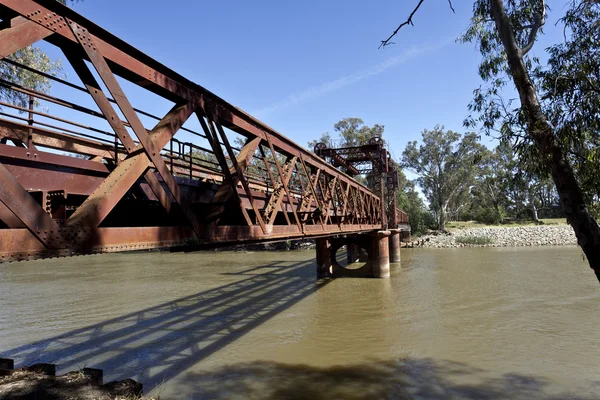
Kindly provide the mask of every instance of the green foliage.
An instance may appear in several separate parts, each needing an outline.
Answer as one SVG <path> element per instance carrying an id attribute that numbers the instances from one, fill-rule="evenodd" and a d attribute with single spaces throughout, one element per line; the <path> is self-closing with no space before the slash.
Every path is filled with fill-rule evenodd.
<path id="1" fill-rule="evenodd" d="M 600 3 L 573 1 L 561 21 L 564 25 L 566 40 L 547 49 L 549 56 L 547 68 L 536 71 L 542 90 L 542 98 L 545 110 L 549 117 L 564 148 L 568 150 L 568 158 L 576 173 L 577 178 L 591 212 L 596 218 L 600 217 L 600 132 L 600 23 Z"/>
<path id="2" fill-rule="evenodd" d="M 329 132 L 326 132 L 322 134 L 320 139 L 314 140 L 308 142 L 308 148 L 312 151 L 317 143 L 325 143 L 331 147 L 346 147 L 359 146 L 367 143 L 372 137 L 383 137 L 384 129 L 383 125 L 376 124 L 371 127 L 367 126 L 361 118 L 350 117 L 342 119 L 334 125 L 334 130 L 336 133 L 336 139 L 334 140 Z"/>
<path id="3" fill-rule="evenodd" d="M 473 245 L 481 245 L 490 244 L 494 242 L 492 238 L 484 236 L 459 236 L 455 238 L 455 242 L 460 244 Z"/>
<path id="4" fill-rule="evenodd" d="M 504 141 L 491 151 L 478 143 L 478 138 L 466 135 L 461 139 L 459 134 L 452 132 L 445 132 L 438 128 L 435 133 L 425 132 L 423 144 L 409 143 L 403 155 L 404 164 L 420 175 L 416 182 L 422 188 L 436 219 L 437 228 L 440 229 L 440 210 L 445 210 L 447 220 L 475 221 L 486 224 L 499 224 L 509 220 L 520 220 L 562 216 L 557 193 L 552 182 L 546 174 L 539 174 L 535 168 L 530 168 L 531 164 L 519 159 L 513 146 Z M 405 190 L 397 202 L 406 210 L 418 210 L 418 207 L 411 207 L 406 202 L 407 191 Z M 422 232 L 431 228 L 430 224 L 425 223 L 412 228 L 414 232 Z M 417 225 L 420 221 L 418 212 L 414 220 Z M 423 218 L 431 218 L 429 211 Z M 437 202 L 440 197 L 443 201 Z"/>
<path id="5" fill-rule="evenodd" d="M 415 189 L 414 183 L 406 179 L 405 175 L 402 172 L 399 181 L 399 189 L 396 194 L 397 206 L 408 214 L 411 231 L 411 235 L 417 237 L 436 227 L 435 221 L 432 215 L 425 206 L 419 194 Z"/>
<path id="6" fill-rule="evenodd" d="M 543 24 L 546 10 L 542 10 L 543 2 L 536 0 L 520 0 L 503 3 L 518 46 L 521 50 L 523 65 L 530 75 L 540 102 L 539 114 L 549 121 L 567 162 L 573 166 L 578 184 L 593 215 L 599 218 L 600 200 L 600 176 L 597 172 L 600 168 L 600 44 L 600 3 L 596 1 L 569 1 L 564 17 L 559 22 L 564 25 L 564 41 L 546 49 L 548 57 L 547 65 L 543 65 L 540 60 L 529 55 L 528 51 L 535 41 L 535 30 L 530 27 Z M 530 185 L 532 191 L 539 191 L 550 182 L 549 177 L 548 157 L 541 154 L 539 146 L 534 145 L 532 119 L 520 104 L 507 99 L 506 90 L 513 90 L 508 84 L 516 77 L 509 69 L 504 45 L 493 18 L 492 1 L 480 0 L 474 2 L 474 12 L 470 27 L 459 40 L 477 43 L 483 58 L 478 71 L 485 84 L 474 91 L 474 98 L 469 107 L 471 114 L 464 122 L 467 127 L 481 126 L 487 134 L 498 133 L 502 141 L 510 144 L 520 160 L 520 166 L 524 171 L 522 180 L 527 182 L 531 176 L 538 176 L 539 180 Z M 547 209 L 548 204 L 539 204 Z"/>
<path id="7" fill-rule="evenodd" d="M 26 88 L 42 92 L 48 92 L 50 88 L 50 83 L 49 79 L 7 63 L 0 62 L 0 79 L 22 86 Z M 59 74 L 61 70 L 61 65 L 60 61 L 52 61 L 40 48 L 29 46 L 14 53 L 7 58 L 35 69 L 55 76 Z M 27 107 L 29 99 L 27 95 L 13 91 L 0 85 L 0 98 L 8 102 L 21 107 Z"/>
<path id="8" fill-rule="evenodd" d="M 40 49 L 34 46 L 28 46 L 7 57 L 9 59 L 37 70 L 57 77 L 61 72 L 61 64 L 60 60 L 52 60 Z M 39 75 L 22 69 L 10 64 L 4 62 L 0 62 L 0 79 L 34 90 L 46 93 L 50 90 L 50 80 Z M 0 86 L 0 99 L 24 108 L 28 106 L 29 97 L 25 95 Z M 71 4 L 75 4 L 83 0 L 56 0 L 63 5 Z"/>
<path id="9" fill-rule="evenodd" d="M 479 142 L 479 137 L 473 133 L 468 133 L 464 135 L 451 131 L 445 131 L 442 126 L 437 126 L 432 130 L 423 130 L 422 135 L 422 142 L 419 146 L 416 141 L 409 142 L 402 155 L 402 166 L 411 170 L 420 177 L 415 181 L 420 185 L 427 200 L 436 217 L 439 230 L 445 230 L 445 223 L 452 208 L 456 211 L 462 207 L 462 203 L 468 199 L 468 193 L 474 182 L 476 169 L 484 151 L 484 147 Z"/>
<path id="10" fill-rule="evenodd" d="M 359 118 L 344 118 L 334 125 L 334 130 L 341 138 L 341 147 L 359 146 L 368 143 L 369 140 L 375 137 L 383 137 L 384 127 L 383 125 L 376 124 L 371 127 L 364 125 L 364 121 Z"/>
<path id="11" fill-rule="evenodd" d="M 462 42 L 476 43 L 482 56 L 482 60 L 479 66 L 479 74 L 485 84 L 474 90 L 474 99 L 469 105 L 470 114 L 464 123 L 467 128 L 481 127 L 486 134 L 499 134 L 501 140 L 513 144 L 516 151 L 522 156 L 526 153 L 536 153 L 532 160 L 541 158 L 538 152 L 532 146 L 531 138 L 528 134 L 527 125 L 528 121 L 521 105 L 505 94 L 505 90 L 510 90 L 512 95 L 513 87 L 509 86 L 513 77 L 507 62 L 506 52 L 495 22 L 492 11 L 492 0 L 476 0 L 473 7 L 473 15 L 470 26 L 458 40 Z M 516 41 L 515 45 L 523 49 L 527 47 L 530 42 L 532 32 L 531 27 L 535 25 L 539 16 L 544 15 L 546 10 L 541 9 L 544 3 L 538 0 L 517 0 L 504 3 L 504 9 L 510 22 Z M 539 60 L 524 53 L 523 58 L 523 63 L 526 69 L 530 71 L 539 66 Z M 539 33 L 544 32 L 541 26 Z"/>
<path id="12" fill-rule="evenodd" d="M 502 220 L 502 214 L 497 210 L 493 208 L 480 206 L 481 207 L 477 207 L 475 218 L 476 221 L 485 223 L 486 224 L 499 224 Z"/>

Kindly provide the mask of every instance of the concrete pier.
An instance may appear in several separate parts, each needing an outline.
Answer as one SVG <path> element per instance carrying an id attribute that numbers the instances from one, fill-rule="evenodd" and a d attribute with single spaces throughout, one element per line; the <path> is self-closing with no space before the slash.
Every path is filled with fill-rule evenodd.
<path id="1" fill-rule="evenodd" d="M 363 277 L 388 278 L 390 277 L 390 238 L 393 234 L 389 230 L 372 232 L 368 234 L 321 238 L 316 240 L 316 270 L 318 279 L 326 278 L 349 277 Z M 338 263 L 335 256 L 337 251 L 344 245 L 346 246 L 346 252 L 348 265 L 359 262 L 366 262 L 363 266 L 351 268 L 344 267 Z M 367 259 L 362 259 L 361 254 L 364 253 L 361 249 L 366 251 Z M 397 255 L 399 259 L 399 242 L 398 240 Z M 394 232 L 399 241 L 399 232 Z"/>
<path id="2" fill-rule="evenodd" d="M 401 229 L 390 229 L 389 248 L 389 252 L 390 262 L 395 263 L 401 263 L 401 249 L 400 245 L 401 237 Z"/>
<path id="3" fill-rule="evenodd" d="M 390 231 L 378 231 L 372 238 L 372 252 L 370 261 L 372 269 L 373 277 L 378 278 L 383 278 L 385 279 L 390 277 L 390 272 L 389 241 Z"/>
<path id="4" fill-rule="evenodd" d="M 331 248 L 331 238 L 317 238 L 316 241 L 316 259 L 317 277 L 318 279 L 330 277 L 332 276 L 333 258 Z"/>
<path id="5" fill-rule="evenodd" d="M 360 253 L 360 249 L 357 243 L 353 241 L 349 241 L 346 245 L 347 257 L 347 264 L 351 264 L 359 261 Z"/>

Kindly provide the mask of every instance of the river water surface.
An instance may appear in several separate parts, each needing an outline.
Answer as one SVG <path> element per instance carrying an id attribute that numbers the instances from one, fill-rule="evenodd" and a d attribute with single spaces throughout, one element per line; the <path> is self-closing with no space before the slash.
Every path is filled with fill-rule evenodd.
<path id="1" fill-rule="evenodd" d="M 402 249 L 402 264 L 392 265 L 392 279 L 342 279 L 320 282 L 315 281 L 314 252 L 229 252 L 112 254 L 0 264 L 0 356 L 15 358 L 18 365 L 54 361 L 62 372 L 87 366 L 105 369 L 105 381 L 133 377 L 164 399 L 269 399 L 522 398 L 527 399 L 600 398 L 600 287 L 577 247 L 542 247 L 534 248 Z"/>

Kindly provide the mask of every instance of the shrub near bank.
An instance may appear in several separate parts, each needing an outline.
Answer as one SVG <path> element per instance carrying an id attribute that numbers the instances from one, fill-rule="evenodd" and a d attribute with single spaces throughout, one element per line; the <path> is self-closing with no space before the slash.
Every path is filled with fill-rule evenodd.
<path id="1" fill-rule="evenodd" d="M 455 238 L 455 243 L 467 245 L 481 245 L 490 244 L 494 242 L 495 241 L 491 238 L 486 236 L 459 236 Z"/>

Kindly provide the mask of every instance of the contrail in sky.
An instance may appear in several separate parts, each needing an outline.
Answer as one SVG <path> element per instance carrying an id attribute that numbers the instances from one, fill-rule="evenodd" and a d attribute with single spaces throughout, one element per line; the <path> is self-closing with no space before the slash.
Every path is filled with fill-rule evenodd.
<path id="1" fill-rule="evenodd" d="M 413 46 L 399 55 L 393 56 L 382 62 L 369 68 L 336 79 L 292 94 L 282 100 L 254 112 L 251 114 L 262 117 L 284 108 L 304 102 L 310 99 L 334 92 L 340 89 L 381 73 L 387 70 L 423 54 L 439 49 L 454 41 L 456 38 L 450 38 L 433 45 L 423 47 Z"/>

